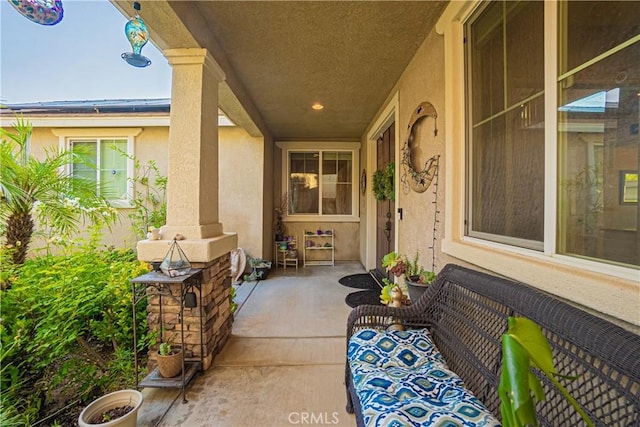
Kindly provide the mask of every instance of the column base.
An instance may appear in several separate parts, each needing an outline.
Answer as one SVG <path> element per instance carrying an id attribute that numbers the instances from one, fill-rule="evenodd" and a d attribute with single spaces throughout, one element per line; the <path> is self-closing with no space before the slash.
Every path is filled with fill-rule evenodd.
<path id="1" fill-rule="evenodd" d="M 224 233 L 214 237 L 201 239 L 189 239 L 178 241 L 178 244 L 185 254 L 188 260 L 192 263 L 207 263 L 237 248 L 238 241 L 237 237 L 237 233 Z M 166 255 L 172 242 L 174 235 L 171 235 L 170 240 L 142 240 L 137 243 L 137 254 L 139 260 L 149 262 L 162 260 Z M 162 236 L 167 236 L 164 232 L 164 226 Z"/>

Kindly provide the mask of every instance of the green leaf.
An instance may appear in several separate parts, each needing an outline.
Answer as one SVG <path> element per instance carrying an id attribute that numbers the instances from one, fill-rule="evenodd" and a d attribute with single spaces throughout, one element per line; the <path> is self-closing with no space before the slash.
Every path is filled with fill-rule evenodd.
<path id="1" fill-rule="evenodd" d="M 527 318 L 523 317 L 510 317 L 508 334 L 518 341 L 521 346 L 525 348 L 534 364 L 543 371 L 548 374 L 557 372 L 553 364 L 553 357 L 551 348 L 546 338 L 543 334 L 539 325 Z"/>
<path id="2" fill-rule="evenodd" d="M 542 385 L 539 379 L 533 372 L 529 371 L 528 380 L 529 386 L 535 397 L 539 401 L 545 400 L 546 398 Z"/>
<path id="3" fill-rule="evenodd" d="M 593 426 L 592 422 L 576 400 L 555 377 L 572 378 L 565 375 L 559 375 L 553 363 L 552 350 L 540 327 L 534 322 L 529 319 L 521 317 L 509 317 L 509 327 L 507 333 L 502 336 L 503 350 L 503 363 L 499 386 L 500 406 L 504 427 L 531 425 L 538 425 L 532 393 L 538 401 L 546 399 L 540 380 L 531 372 L 530 367 L 534 366 L 541 370 L 575 409 L 588 426 Z"/>
<path id="4" fill-rule="evenodd" d="M 499 394 L 504 402 L 508 402 L 501 408 L 510 411 L 502 414 L 503 418 L 510 420 L 512 426 L 538 425 L 533 402 L 529 388 L 529 368 L 530 360 L 527 352 L 512 335 L 506 334 L 502 336 L 502 347 L 503 361 L 499 387 Z"/>
<path id="5" fill-rule="evenodd" d="M 397 262 L 401 260 L 402 259 L 398 253 L 394 252 L 390 252 L 390 253 L 385 254 L 382 259 L 382 267 L 386 268 L 395 266 Z"/>

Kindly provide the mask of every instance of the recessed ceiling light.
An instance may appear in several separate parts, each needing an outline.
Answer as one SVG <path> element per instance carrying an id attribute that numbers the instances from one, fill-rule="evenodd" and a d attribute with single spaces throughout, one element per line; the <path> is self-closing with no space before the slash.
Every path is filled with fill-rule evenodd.
<path id="1" fill-rule="evenodd" d="M 321 104 L 316 102 L 312 105 L 312 109 L 317 110 L 321 110 L 325 107 Z"/>

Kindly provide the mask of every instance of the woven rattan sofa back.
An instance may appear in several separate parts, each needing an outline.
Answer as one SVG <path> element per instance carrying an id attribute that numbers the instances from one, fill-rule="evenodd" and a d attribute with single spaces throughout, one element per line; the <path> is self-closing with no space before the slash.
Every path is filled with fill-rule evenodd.
<path id="1" fill-rule="evenodd" d="M 501 336 L 506 330 L 509 316 L 525 316 L 539 323 L 552 346 L 559 373 L 578 376 L 576 380 L 563 382 L 594 422 L 598 426 L 640 426 L 640 337 L 617 326 L 558 300 L 529 286 L 451 264 L 443 269 L 434 283 L 411 308 L 426 316 L 434 341 L 445 357 L 450 368 L 463 378 L 464 382 L 492 412 L 499 414 L 498 386 L 501 358 Z M 549 381 L 543 380 L 547 399 L 536 406 L 541 426 L 577 426 L 583 424 L 576 412 Z"/>

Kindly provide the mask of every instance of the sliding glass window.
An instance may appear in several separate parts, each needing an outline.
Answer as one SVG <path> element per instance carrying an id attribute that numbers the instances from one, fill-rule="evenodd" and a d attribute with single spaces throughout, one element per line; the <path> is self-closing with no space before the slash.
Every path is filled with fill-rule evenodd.
<path id="1" fill-rule="evenodd" d="M 506 1 L 490 3 L 474 15 L 466 27 L 467 52 L 468 153 L 469 187 L 467 233 L 471 236 L 534 249 L 543 249 L 544 223 L 544 58 L 543 44 L 544 30 L 544 2 L 520 2 Z"/>
<path id="2" fill-rule="evenodd" d="M 639 118 L 640 78 L 640 7 L 637 2 L 619 1 L 595 2 L 570 1 L 562 4 L 559 15 L 559 99 L 558 115 L 559 137 L 559 173 L 558 192 L 559 200 L 558 253 L 625 264 L 640 265 L 640 235 L 638 228 L 640 213 L 638 206 L 638 176 L 640 152 Z"/>

